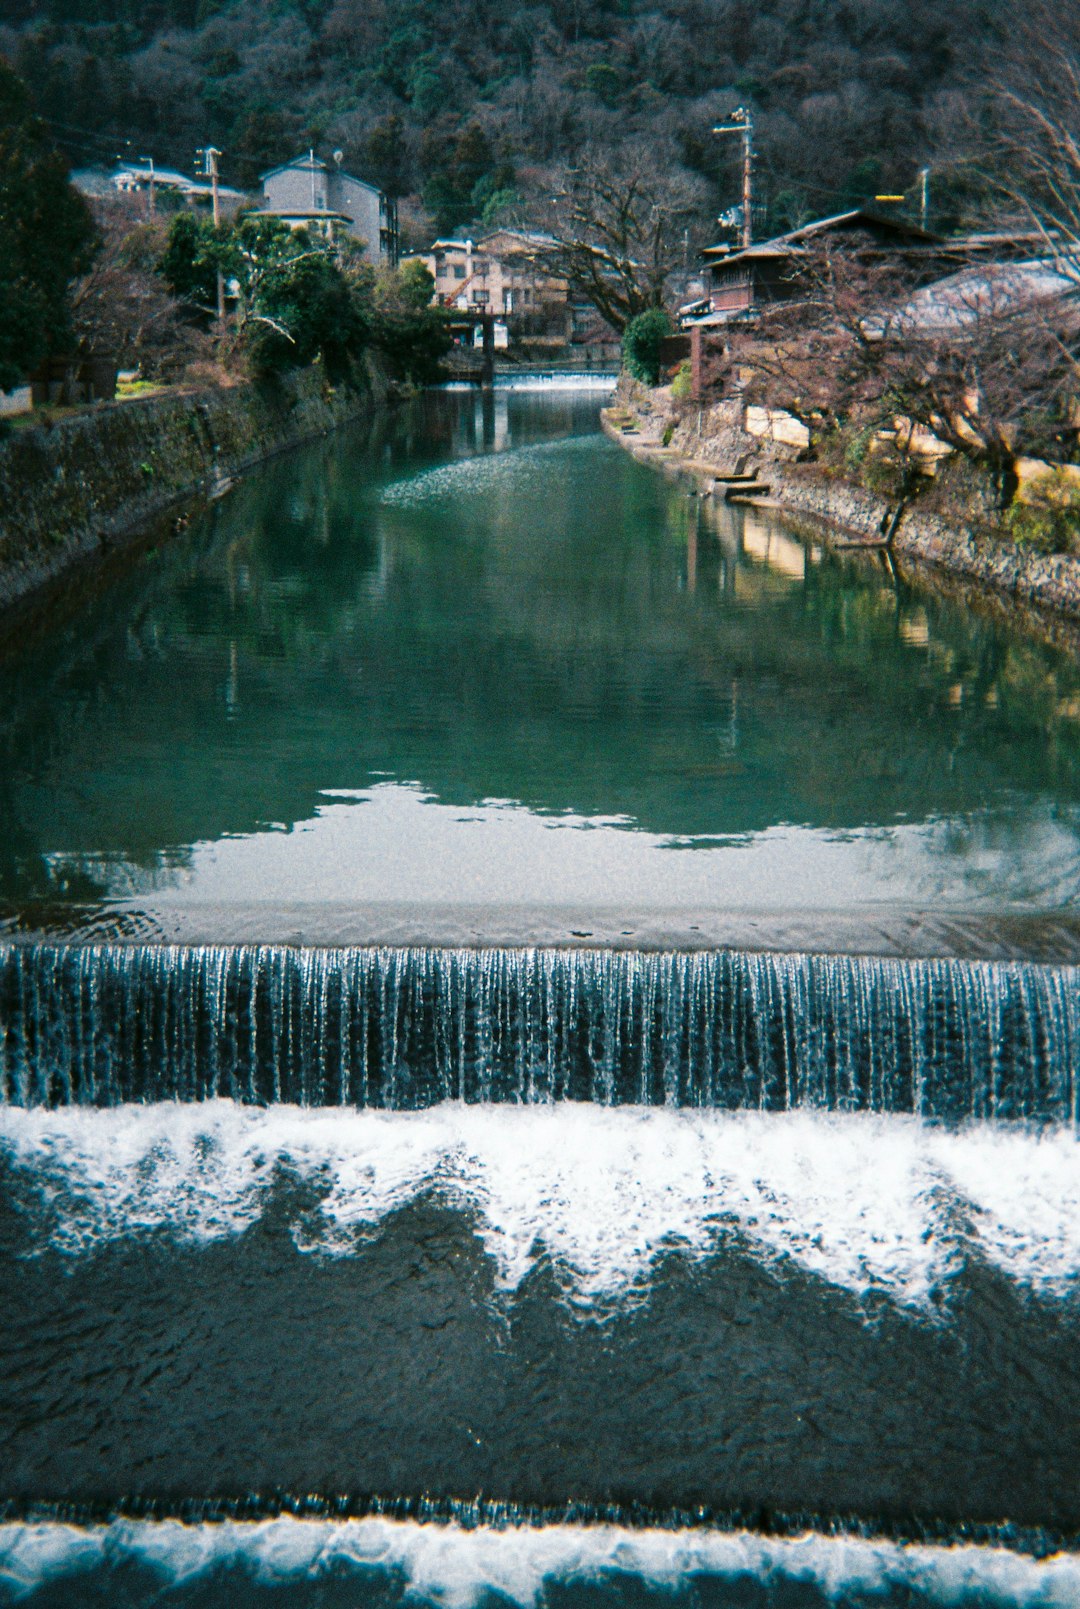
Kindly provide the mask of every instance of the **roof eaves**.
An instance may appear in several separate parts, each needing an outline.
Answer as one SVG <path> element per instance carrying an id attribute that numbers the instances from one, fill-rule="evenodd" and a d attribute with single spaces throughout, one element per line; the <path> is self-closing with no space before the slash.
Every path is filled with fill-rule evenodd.
<path id="1" fill-rule="evenodd" d="M 260 183 L 278 174 L 291 170 L 306 172 L 317 171 L 327 171 L 327 165 L 318 158 L 314 158 L 314 166 L 309 156 L 302 156 L 272 168 L 258 175 Z"/>
<path id="2" fill-rule="evenodd" d="M 323 219 L 348 223 L 353 222 L 348 214 L 330 209 L 294 208 L 282 207 L 280 208 L 265 208 L 252 211 L 248 216 L 255 218 L 278 218 L 283 220 L 292 218 L 318 220 Z"/>
<path id="3" fill-rule="evenodd" d="M 326 169 L 332 174 L 348 180 L 378 197 L 384 194 L 379 188 L 369 182 L 336 167 L 332 170 Z"/>

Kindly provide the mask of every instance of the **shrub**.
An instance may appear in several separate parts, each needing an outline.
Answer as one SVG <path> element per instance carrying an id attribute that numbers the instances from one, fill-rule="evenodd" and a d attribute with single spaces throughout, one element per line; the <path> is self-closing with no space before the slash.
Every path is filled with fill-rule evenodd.
<path id="1" fill-rule="evenodd" d="M 1014 503 L 1005 514 L 1005 525 L 1014 542 L 1040 553 L 1080 553 L 1080 489 L 1072 481 L 1051 472 L 1030 484 L 1025 502 Z"/>
<path id="2" fill-rule="evenodd" d="M 671 322 L 666 312 L 659 308 L 650 308 L 638 315 L 628 323 L 623 335 L 622 350 L 624 365 L 633 378 L 649 386 L 656 386 L 659 380 L 661 343 L 671 332 Z"/>
<path id="3" fill-rule="evenodd" d="M 383 271 L 376 280 L 372 334 L 373 344 L 383 358 L 389 376 L 394 380 L 417 386 L 435 383 L 442 377 L 442 361 L 450 347 L 449 316 L 443 308 L 430 305 L 434 281 L 429 271 L 420 263 L 410 262 L 393 271 Z"/>
<path id="4" fill-rule="evenodd" d="M 869 455 L 876 431 L 875 425 L 870 424 L 858 428 L 847 435 L 843 448 L 843 459 L 845 468 L 853 475 L 858 475 L 865 465 Z"/>
<path id="5" fill-rule="evenodd" d="M 684 361 L 680 365 L 672 381 L 671 391 L 674 400 L 686 400 L 691 396 L 692 386 L 692 367 L 689 361 Z"/>

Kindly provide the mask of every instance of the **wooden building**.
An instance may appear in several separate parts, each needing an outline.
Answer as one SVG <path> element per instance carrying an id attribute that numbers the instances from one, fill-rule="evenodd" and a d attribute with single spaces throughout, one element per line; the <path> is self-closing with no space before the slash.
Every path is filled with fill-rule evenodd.
<path id="1" fill-rule="evenodd" d="M 819 239 L 831 238 L 870 258 L 917 255 L 926 260 L 928 272 L 937 272 L 942 261 L 942 238 L 902 219 L 890 217 L 864 206 L 807 224 L 801 228 L 745 248 L 723 243 L 707 248 L 702 254 L 706 264 L 707 298 L 685 311 L 684 323 L 718 324 L 746 317 L 764 305 L 798 298 L 802 291 L 799 262 Z"/>

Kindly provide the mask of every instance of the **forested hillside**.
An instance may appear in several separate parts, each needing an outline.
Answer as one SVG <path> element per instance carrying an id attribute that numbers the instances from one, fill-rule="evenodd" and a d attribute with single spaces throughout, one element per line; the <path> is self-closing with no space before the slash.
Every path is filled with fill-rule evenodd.
<path id="1" fill-rule="evenodd" d="M 709 181 L 717 209 L 737 199 L 737 142 L 712 138 L 710 124 L 742 101 L 752 103 L 758 118 L 760 191 L 774 225 L 832 209 L 881 189 L 906 191 L 924 161 L 936 163 L 938 207 L 957 193 L 952 161 L 972 107 L 973 42 L 992 51 L 1002 0 L 726 0 L 525 0 L 501 5 L 457 0 L 5 0 L 0 47 L 36 95 L 39 109 L 74 164 L 111 160 L 120 151 L 190 168 L 195 148 L 212 142 L 224 149 L 223 176 L 249 186 L 260 170 L 308 145 L 344 151 L 347 163 L 402 195 L 419 194 L 433 225 L 445 230 L 494 213 L 513 195 L 541 192 L 548 169 L 591 146 L 605 152 L 635 141 Z"/>

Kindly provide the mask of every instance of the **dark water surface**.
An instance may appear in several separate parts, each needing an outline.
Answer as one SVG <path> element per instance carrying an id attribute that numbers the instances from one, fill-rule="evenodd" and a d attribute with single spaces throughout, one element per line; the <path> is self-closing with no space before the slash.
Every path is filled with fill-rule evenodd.
<path id="1" fill-rule="evenodd" d="M 571 912 L 672 910 L 1074 912 L 1080 887 L 1080 669 L 1071 657 L 857 561 L 806 547 L 762 515 L 715 508 L 633 461 L 597 432 L 597 402 L 507 394 L 430 396 L 400 416 L 287 456 L 257 472 L 187 534 L 161 547 L 46 636 L 10 643 L 0 665 L 0 897 L 12 901 L 133 901 L 155 911 L 284 906 L 451 909 Z"/>
<path id="2" fill-rule="evenodd" d="M 635 464 L 597 432 L 594 400 L 433 395 L 396 417 L 267 465 L 194 527 L 8 639 L 0 653 L 0 892 L 16 942 L 0 944 L 0 1601 L 48 1609 L 256 1609 L 507 1609 L 1075 1609 L 1080 1602 L 1080 979 L 1069 935 L 1080 932 L 1080 664 L 1068 652 L 860 561 L 805 545 L 758 514 L 718 509 Z M 218 942 L 166 946 L 168 931 Z"/>

